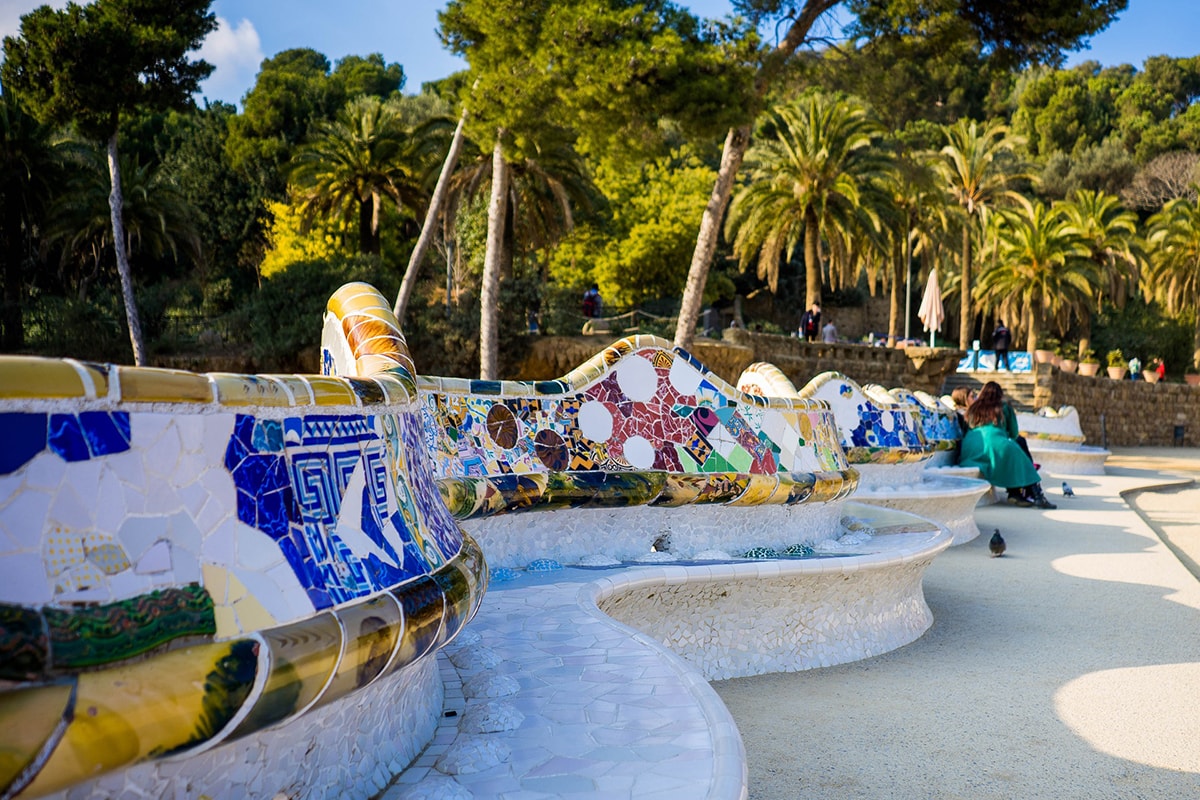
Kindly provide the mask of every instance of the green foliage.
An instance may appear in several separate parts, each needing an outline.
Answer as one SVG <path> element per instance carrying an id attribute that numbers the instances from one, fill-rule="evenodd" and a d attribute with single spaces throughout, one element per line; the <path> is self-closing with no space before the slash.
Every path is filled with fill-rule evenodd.
<path id="1" fill-rule="evenodd" d="M 128 335 L 121 321 L 120 298 L 111 291 L 97 291 L 86 299 L 45 294 L 38 294 L 27 302 L 25 318 L 26 347 L 32 352 L 45 356 L 78 358 L 88 360 L 119 363 L 128 359 L 129 353 Z"/>
<path id="2" fill-rule="evenodd" d="M 420 296 L 409 306 L 404 333 L 417 370 L 423 374 L 457 377 L 478 377 L 480 368 L 479 333 L 480 318 L 478 293 L 472 289 L 461 293 L 448 311 L 441 302 L 420 302 Z M 527 351 L 527 310 L 539 303 L 540 284 L 536 279 L 511 279 L 500 282 L 498 315 L 499 327 L 500 375 L 519 379 L 517 368 Z"/>
<path id="3" fill-rule="evenodd" d="M 621 306 L 633 306 L 664 297 L 681 296 L 696 235 L 695 227 L 711 192 L 715 171 L 701 162 L 688 147 L 643 165 L 606 165 L 597 179 L 609 202 L 610 218 L 597 224 L 581 225 L 556 249 L 549 262 L 549 274 L 560 284 L 581 290 L 593 282 L 599 283 L 606 301 Z"/>
<path id="4" fill-rule="evenodd" d="M 1107 366 L 1113 368 L 1128 367 L 1128 363 L 1123 354 L 1122 350 L 1118 349 L 1108 351 L 1106 355 Z"/>
<path id="5" fill-rule="evenodd" d="M 0 71 L 0 80 L 26 101 L 35 115 L 60 124 L 73 123 L 89 138 L 104 141 L 115 133 L 120 112 L 139 108 L 166 109 L 187 107 L 201 82 L 214 68 L 206 62 L 188 60 L 187 55 L 198 48 L 206 35 L 216 28 L 216 16 L 208 11 L 212 0 L 101 0 L 85 5 L 69 4 L 63 11 L 44 5 L 22 17 L 20 37 L 4 37 L 5 60 Z"/>
<path id="6" fill-rule="evenodd" d="M 405 78 L 402 66 L 398 63 L 386 64 L 381 53 L 374 53 L 366 57 L 350 55 L 339 60 L 331 76 L 332 81 L 340 85 L 341 92 L 344 98 L 351 99 L 364 95 L 385 99 L 399 92 L 404 86 Z"/>
<path id="7" fill-rule="evenodd" d="M 396 294 L 399 283 L 392 271 L 384 268 L 376 258 L 362 256 L 337 256 L 326 259 L 295 262 L 262 283 L 262 288 L 234 312 L 231 327 L 245 333 L 259 372 L 317 372 L 322 319 L 329 297 L 345 283 L 362 280 L 378 288 L 386 297 Z"/>
<path id="8" fill-rule="evenodd" d="M 1148 363 L 1147 357 L 1152 354 L 1160 356 L 1173 374 L 1192 362 L 1194 319 L 1191 315 L 1168 315 L 1158 303 L 1135 300 L 1121 309 L 1107 304 L 1094 323 L 1092 340 L 1097 351 L 1119 350 L 1123 353 L 1139 354 Z"/>
<path id="9" fill-rule="evenodd" d="M 578 132 L 582 151 L 595 154 L 633 149 L 648 153 L 657 148 L 669 121 L 699 136 L 713 136 L 748 116 L 751 73 L 742 60 L 726 58 L 718 44 L 685 9 L 657 0 L 645 3 L 631 0 L 540 0 L 500 4 L 485 0 L 452 0 L 439 15 L 443 42 L 471 64 L 472 87 L 463 99 L 472 113 L 469 133 L 477 142 L 492 142 L 497 130 L 504 130 L 506 157 L 515 162 L 531 154 L 531 136 L 540 129 L 562 125 Z"/>

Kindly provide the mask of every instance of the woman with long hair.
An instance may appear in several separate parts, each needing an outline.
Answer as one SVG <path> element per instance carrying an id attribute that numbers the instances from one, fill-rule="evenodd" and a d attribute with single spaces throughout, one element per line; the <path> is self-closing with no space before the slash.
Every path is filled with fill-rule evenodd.
<path id="1" fill-rule="evenodd" d="M 988 382 L 981 389 L 973 402 L 968 406 L 965 417 L 969 429 L 961 442 L 959 465 L 977 467 L 985 479 L 995 486 L 1003 487 L 1008 491 L 1008 502 L 1023 507 L 1056 508 L 1045 496 L 1040 485 L 1040 478 L 1032 461 L 1018 444 L 1019 430 L 1015 413 L 1005 399 L 1002 387 L 997 382 Z"/>

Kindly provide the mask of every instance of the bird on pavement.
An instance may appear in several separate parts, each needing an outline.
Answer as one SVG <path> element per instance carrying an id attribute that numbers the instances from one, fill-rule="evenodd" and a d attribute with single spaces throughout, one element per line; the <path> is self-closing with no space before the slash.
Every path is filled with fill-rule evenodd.
<path id="1" fill-rule="evenodd" d="M 989 548 L 993 557 L 998 557 L 1003 555 L 1006 549 L 1006 545 L 1005 541 L 1001 535 L 999 529 L 996 528 L 989 542 Z"/>
<path id="2" fill-rule="evenodd" d="M 1071 486 L 1064 480 L 1062 483 L 1062 492 L 1065 497 L 1074 497 L 1075 494 Z"/>

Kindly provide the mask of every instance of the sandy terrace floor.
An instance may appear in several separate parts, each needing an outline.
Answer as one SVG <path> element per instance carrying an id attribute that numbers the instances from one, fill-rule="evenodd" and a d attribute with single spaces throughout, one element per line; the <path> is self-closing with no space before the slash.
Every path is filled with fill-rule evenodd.
<path id="1" fill-rule="evenodd" d="M 967 798 L 974 800 L 1021 798 L 1200 798 L 1200 581 L 1200 488 L 1178 485 L 1200 475 L 1200 448 L 1115 448 L 1106 476 L 1051 476 L 1045 488 L 1059 510 L 1043 511 L 1000 505 L 978 509 L 977 520 L 984 536 L 940 555 L 925 576 L 926 597 L 936 619 L 930 631 L 912 645 L 873 659 L 832 668 L 719 682 L 712 684 L 737 720 L 749 757 L 750 798 Z M 1003 558 L 990 558 L 986 541 L 999 528 L 1010 548 Z M 1062 498 L 1061 479 L 1068 479 L 1078 496 Z M 1149 493 L 1146 487 L 1175 485 Z"/>

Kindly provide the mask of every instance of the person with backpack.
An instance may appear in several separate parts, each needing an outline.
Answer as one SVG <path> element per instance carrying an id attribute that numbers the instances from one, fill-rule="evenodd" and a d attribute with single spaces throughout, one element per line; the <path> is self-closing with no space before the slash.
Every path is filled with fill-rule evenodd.
<path id="1" fill-rule="evenodd" d="M 1011 333 L 1002 320 L 999 320 L 993 332 L 993 348 L 995 352 L 996 363 L 995 368 L 999 371 L 1002 360 L 1005 371 L 1010 370 L 1009 359 L 1009 349 L 1012 337 Z"/>
<path id="2" fill-rule="evenodd" d="M 799 330 L 800 337 L 806 341 L 813 342 L 818 342 L 821 330 L 821 310 L 819 304 L 814 302 L 809 310 L 805 311 L 801 318 Z"/>

